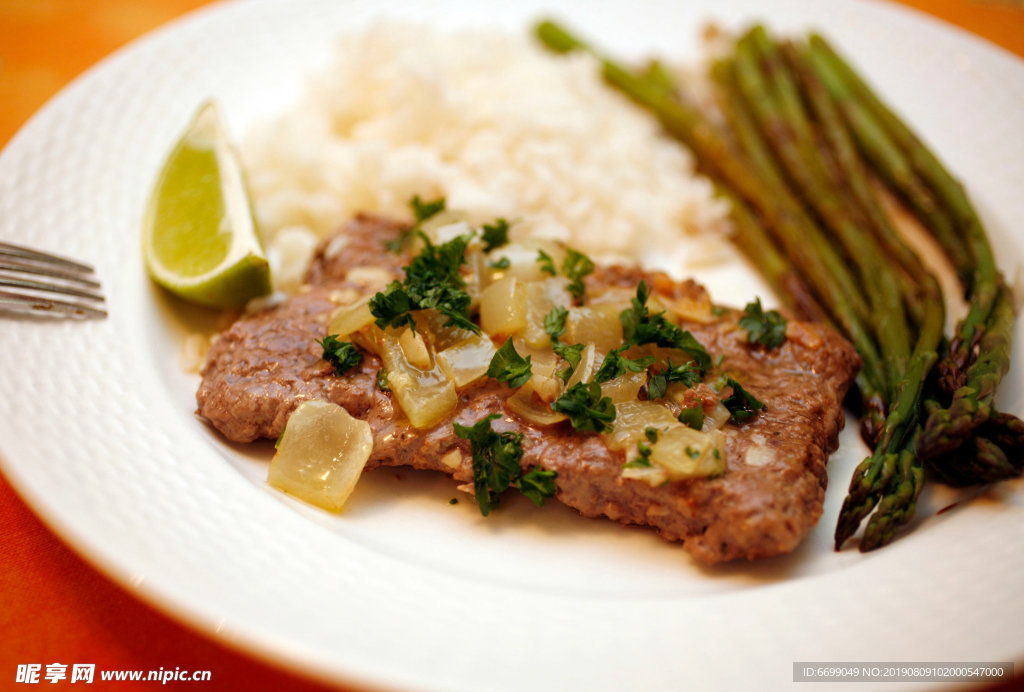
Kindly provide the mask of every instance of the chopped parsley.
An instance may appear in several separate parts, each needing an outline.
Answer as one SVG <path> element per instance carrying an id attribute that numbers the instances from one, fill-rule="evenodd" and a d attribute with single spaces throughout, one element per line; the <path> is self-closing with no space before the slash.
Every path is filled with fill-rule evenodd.
<path id="1" fill-rule="evenodd" d="M 689 408 L 683 408 L 678 416 L 678 420 L 694 430 L 702 430 L 705 417 L 702 402 L 699 398 L 695 405 Z"/>
<path id="2" fill-rule="evenodd" d="M 423 202 L 417 194 L 409 202 L 415 221 L 413 226 L 402 231 L 398 238 L 384 244 L 387 249 L 395 253 L 401 253 L 409 237 L 418 230 L 424 221 L 445 210 L 447 201 L 443 197 L 431 202 Z"/>
<path id="3" fill-rule="evenodd" d="M 448 318 L 444 326 L 455 326 L 480 334 L 480 328 L 471 321 L 469 314 L 471 299 L 465 289 L 465 283 L 459 273 L 460 266 L 465 263 L 465 251 L 470 238 L 469 234 L 460 236 L 436 247 L 422 231 L 417 231 L 425 243 L 424 249 L 404 268 L 405 278 L 403 282 L 392 281 L 383 292 L 377 293 L 370 301 L 369 306 L 379 328 L 408 326 L 415 330 L 415 324 L 410 311 L 432 308 Z"/>
<path id="4" fill-rule="evenodd" d="M 558 371 L 556 375 L 565 382 L 569 380 L 581 361 L 582 352 L 585 348 L 584 344 L 567 345 L 553 340 L 552 347 L 553 351 L 559 356 L 568 362 L 568 367 Z"/>
<path id="5" fill-rule="evenodd" d="M 390 388 L 387 370 L 383 368 L 378 368 L 376 375 L 376 381 L 378 389 L 382 392 L 389 392 Z"/>
<path id="6" fill-rule="evenodd" d="M 543 323 L 544 329 L 553 342 L 559 339 L 565 332 L 568 315 L 568 309 L 563 306 L 556 306 L 543 318 Z"/>
<path id="7" fill-rule="evenodd" d="M 491 414 L 470 427 L 453 423 L 456 436 L 470 441 L 471 445 L 475 495 L 482 514 L 486 516 L 499 504 L 500 494 L 510 487 L 515 487 L 540 507 L 546 498 L 554 496 L 556 472 L 533 467 L 524 473 L 520 463 L 523 454 L 521 433 L 495 432 L 490 422 L 501 415 Z"/>
<path id="8" fill-rule="evenodd" d="M 544 469 L 538 466 L 532 467 L 518 479 L 511 484 L 518 489 L 537 506 L 543 506 L 545 499 L 554 496 L 556 491 L 555 481 L 558 472 Z"/>
<path id="9" fill-rule="evenodd" d="M 602 383 L 623 375 L 626 371 L 635 372 L 642 372 L 652 365 L 656 359 L 652 356 L 647 356 L 636 359 L 628 358 L 621 354 L 631 345 L 627 343 L 609 352 L 605 357 L 594 376 L 594 382 Z"/>
<path id="10" fill-rule="evenodd" d="M 497 248 L 508 244 L 509 240 L 509 222 L 503 218 L 498 218 L 493 225 L 487 224 L 483 224 L 482 229 L 481 236 L 484 243 L 484 252 L 489 252 Z M 507 268 L 508 258 L 504 258 L 506 262 L 506 266 L 501 268 Z"/>
<path id="11" fill-rule="evenodd" d="M 508 269 L 511 265 L 510 259 L 506 256 L 496 261 L 489 262 L 488 265 L 490 268 L 499 269 Z"/>
<path id="12" fill-rule="evenodd" d="M 595 380 L 588 383 L 580 382 L 569 388 L 557 399 L 550 406 L 553 411 L 566 414 L 574 428 L 581 431 L 602 432 L 609 430 L 616 415 L 615 408 L 610 398 L 602 395 L 601 387 Z"/>
<path id="13" fill-rule="evenodd" d="M 562 263 L 562 274 L 570 280 L 567 288 L 577 304 L 582 304 L 585 290 L 583 279 L 595 270 L 595 263 L 588 257 L 575 249 L 569 248 Z M 553 258 L 543 250 L 539 250 L 537 260 L 540 265 L 541 271 L 552 276 L 557 276 L 557 270 Z"/>
<path id="14" fill-rule="evenodd" d="M 538 250 L 538 256 L 536 261 L 541 265 L 540 267 L 541 271 L 550 275 L 554 276 L 558 273 L 555 267 L 553 258 L 543 250 Z"/>
<path id="15" fill-rule="evenodd" d="M 323 349 L 323 359 L 331 364 L 337 376 L 342 376 L 349 370 L 358 365 L 362 360 L 362 355 L 352 342 L 343 342 L 338 340 L 338 335 L 327 335 L 323 340 L 316 341 Z"/>
<path id="16" fill-rule="evenodd" d="M 651 400 L 664 397 L 669 383 L 678 382 L 684 384 L 687 388 L 692 387 L 699 383 L 703 378 L 696 361 L 687 361 L 679 365 L 674 365 L 671 359 L 666 359 L 665 368 L 651 376 L 648 383 L 648 396 Z"/>
<path id="17" fill-rule="evenodd" d="M 705 349 L 691 334 L 665 318 L 663 311 L 652 315 L 646 305 L 651 292 L 642 280 L 637 287 L 636 297 L 631 300 L 632 308 L 620 312 L 620 321 L 622 325 L 624 338 L 627 344 L 638 345 L 651 343 L 659 346 L 683 350 L 695 360 L 702 374 L 711 366 L 711 358 Z"/>
<path id="18" fill-rule="evenodd" d="M 560 343 L 560 337 L 565 333 L 568 310 L 563 306 L 555 306 L 544 318 L 543 323 L 545 331 L 551 339 L 552 350 L 559 356 L 567 361 L 569 366 L 557 372 L 557 376 L 566 383 L 580 363 L 585 344 L 568 345 Z"/>
<path id="19" fill-rule="evenodd" d="M 501 382 L 507 383 L 510 387 L 515 388 L 522 386 L 529 380 L 532 374 L 531 356 L 522 357 L 515 349 L 512 339 L 508 339 L 496 352 L 491 361 L 486 374 L 491 377 Z"/>
<path id="20" fill-rule="evenodd" d="M 743 388 L 741 384 L 731 377 L 724 375 L 719 379 L 718 386 L 719 391 L 729 386 L 732 390 L 731 395 L 722 400 L 722 404 L 730 411 L 730 422 L 737 424 L 751 420 L 761 410 L 765 408 L 765 404 L 760 401 L 750 393 Z"/>
<path id="21" fill-rule="evenodd" d="M 785 341 L 786 320 L 777 310 L 764 311 L 759 296 L 752 302 L 747 304 L 742 317 L 738 324 L 748 332 L 748 343 L 762 345 L 769 349 L 779 348 Z"/>
<path id="22" fill-rule="evenodd" d="M 416 194 L 409 203 L 411 207 L 417 224 L 421 224 L 425 221 L 446 209 L 446 199 L 442 197 L 430 202 L 425 202 Z"/>
<path id="23" fill-rule="evenodd" d="M 595 264 L 589 257 L 575 250 L 570 248 L 563 261 L 562 270 L 563 275 L 571 281 L 567 288 L 577 304 L 582 304 L 585 290 L 583 278 L 595 271 Z"/>

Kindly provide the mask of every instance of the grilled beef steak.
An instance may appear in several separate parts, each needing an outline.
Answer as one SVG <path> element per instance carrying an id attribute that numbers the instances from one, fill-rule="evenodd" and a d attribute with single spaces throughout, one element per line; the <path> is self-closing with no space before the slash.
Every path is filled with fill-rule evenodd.
<path id="1" fill-rule="evenodd" d="M 504 406 L 513 389 L 485 376 L 461 391 L 456 412 L 427 430 L 412 429 L 389 393 L 380 391 L 376 376 L 381 362 L 368 353 L 360 365 L 339 378 L 323 358 L 318 340 L 326 336 L 326 323 L 339 292 L 366 291 L 365 281 L 400 276 L 403 259 L 383 247 L 401 231 L 399 224 L 362 216 L 322 246 L 309 273 L 309 290 L 280 304 L 242 318 L 212 343 L 197 396 L 199 414 L 230 440 L 242 442 L 279 436 L 291 411 L 307 398 L 334 401 L 371 425 L 376 443 L 367 466 L 404 466 L 441 471 L 472 487 L 473 473 L 469 442 L 455 436 L 452 421 L 469 426 L 495 412 L 494 430 L 523 433 L 523 468 L 538 466 L 557 472 L 557 499 L 588 517 L 604 516 L 622 523 L 653 526 L 664 538 L 682 542 L 685 549 L 703 563 L 772 556 L 792 551 L 821 516 L 826 482 L 826 462 L 843 424 L 842 401 L 860 362 L 848 342 L 824 325 L 789 322 L 785 344 L 774 350 L 748 344 L 746 331 L 738 326 L 739 312 L 724 309 L 714 320 L 682 323 L 718 362 L 717 369 L 730 375 L 766 406 L 747 422 L 724 425 L 726 472 L 718 477 L 673 481 L 658 486 L 622 476 L 625 453 L 608 449 L 600 435 L 575 431 L 567 422 L 546 426 L 529 425 Z M 611 286 L 635 288 L 641 278 L 661 294 L 707 298 L 703 288 L 692 282 L 672 282 L 666 276 L 631 268 L 605 267 L 586 278 L 588 295 Z M 693 396 L 716 402 L 723 397 L 710 383 L 696 385 Z"/>

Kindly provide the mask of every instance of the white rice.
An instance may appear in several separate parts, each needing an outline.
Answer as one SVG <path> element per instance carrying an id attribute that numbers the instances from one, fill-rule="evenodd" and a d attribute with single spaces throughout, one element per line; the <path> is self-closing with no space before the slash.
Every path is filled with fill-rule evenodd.
<path id="1" fill-rule="evenodd" d="M 587 55 L 551 56 L 525 36 L 484 33 L 438 33 L 421 26 L 383 24 L 339 41 L 332 65 L 313 78 L 300 101 L 274 121 L 260 125 L 243 143 L 242 150 L 258 218 L 274 254 L 293 256 L 303 245 L 296 237 L 303 230 L 322 238 L 360 210 L 409 218 L 409 199 L 447 197 L 448 208 L 466 211 L 478 223 L 502 217 L 517 221 L 518 232 L 559 238 L 595 256 L 620 255 L 639 259 L 644 253 L 703 230 L 724 228 L 725 206 L 713 198 L 710 183 L 694 173 L 692 155 L 660 133 L 654 120 L 600 82 L 598 66 Z"/>

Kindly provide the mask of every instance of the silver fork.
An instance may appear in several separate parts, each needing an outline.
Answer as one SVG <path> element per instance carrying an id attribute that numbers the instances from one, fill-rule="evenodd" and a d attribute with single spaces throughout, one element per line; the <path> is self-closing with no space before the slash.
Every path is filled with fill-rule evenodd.
<path id="1" fill-rule="evenodd" d="M 49 316 L 63 318 L 102 318 L 107 316 L 100 284 L 95 278 L 94 269 L 89 265 L 64 257 L 0 241 L 0 314 Z"/>

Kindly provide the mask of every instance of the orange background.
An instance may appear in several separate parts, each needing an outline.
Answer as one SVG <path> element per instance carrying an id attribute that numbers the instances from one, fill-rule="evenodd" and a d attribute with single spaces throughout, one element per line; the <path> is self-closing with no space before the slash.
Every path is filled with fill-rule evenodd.
<path id="1" fill-rule="evenodd" d="M 33 689 L 14 684 L 17 665 L 31 663 L 54 663 L 83 663 L 95 663 L 99 669 L 167 669 L 212 670 L 211 682 L 168 684 L 167 689 L 186 687 L 204 690 L 293 690 L 316 692 L 325 688 L 242 655 L 191 631 L 160 614 L 99 574 L 60 542 L 19 499 L 6 481 L 0 476 L 0 647 L 0 689 Z M 111 52 L 165 22 L 207 3 L 203 0 L 0 0 L 0 145 L 5 144 L 32 113 L 73 78 Z M 1024 57 L 1024 0 L 900 0 L 905 4 L 956 24 Z M 111 687 L 126 692 L 153 688 L 157 683 L 118 682 Z M 92 689 L 102 689 L 97 678 Z"/>

